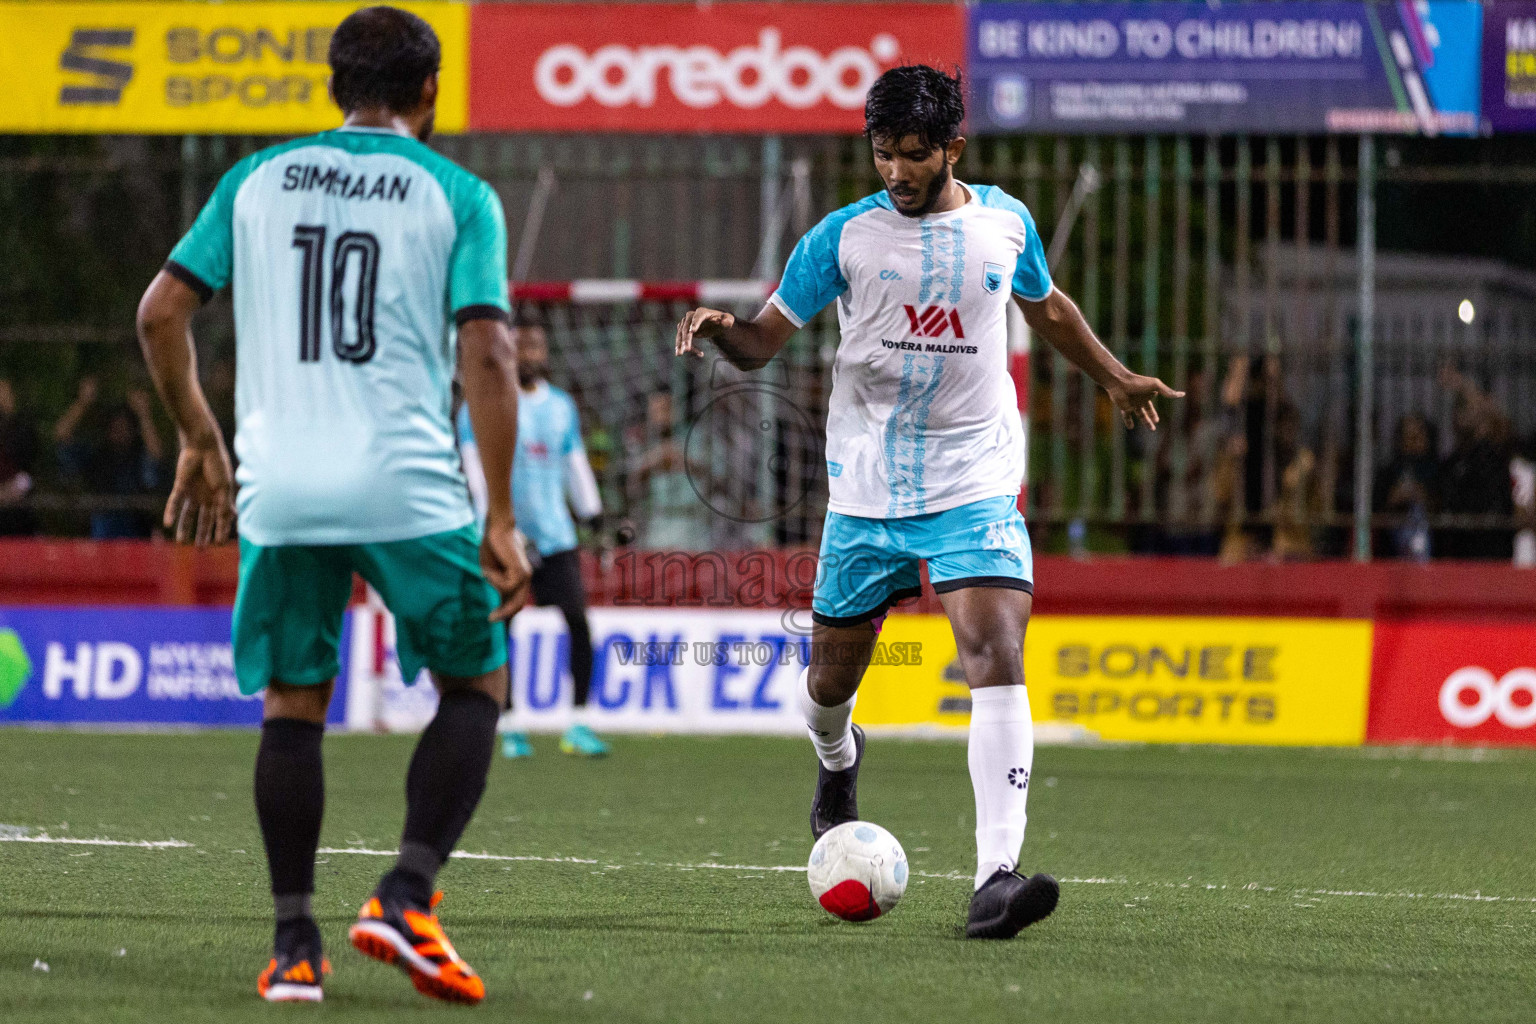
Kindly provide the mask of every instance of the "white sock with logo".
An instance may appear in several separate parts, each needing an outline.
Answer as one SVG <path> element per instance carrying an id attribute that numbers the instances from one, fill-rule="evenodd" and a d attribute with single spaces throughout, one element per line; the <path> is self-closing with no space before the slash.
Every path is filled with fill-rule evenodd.
<path id="1" fill-rule="evenodd" d="M 855 763 L 857 754 L 851 728 L 851 715 L 857 698 L 856 694 L 844 703 L 829 707 L 822 706 L 813 699 L 809 691 L 809 671 L 807 667 L 800 675 L 796 693 L 799 707 L 806 723 L 810 737 L 821 764 L 829 770 L 838 771 L 847 769 Z"/>
<path id="2" fill-rule="evenodd" d="M 1034 740 L 1027 690 L 1022 684 L 972 689 L 968 753 L 968 763 L 975 797 L 977 858 L 975 885 L 977 889 L 1000 868 L 1011 870 L 1016 867 L 1025 832 L 1029 774 L 1032 767 Z"/>

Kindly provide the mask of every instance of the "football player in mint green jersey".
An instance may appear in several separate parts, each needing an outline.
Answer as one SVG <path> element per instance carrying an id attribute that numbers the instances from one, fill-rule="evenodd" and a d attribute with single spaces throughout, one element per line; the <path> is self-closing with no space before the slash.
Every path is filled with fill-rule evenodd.
<path id="1" fill-rule="evenodd" d="M 138 331 L 156 386 L 178 425 L 182 448 L 164 522 L 182 542 L 222 543 L 236 515 L 240 534 L 240 578 L 232 628 L 236 673 L 243 692 L 265 691 L 262 734 L 255 765 L 255 799 L 269 864 L 276 922 L 273 957 L 257 983 L 263 999 L 319 1001 L 328 966 L 310 906 L 323 804 L 321 740 L 338 664 L 338 641 L 355 571 L 375 586 L 397 619 L 400 671 L 408 683 L 427 667 L 441 695 L 438 712 L 421 737 L 408 770 L 406 820 L 398 858 L 366 902 L 349 936 L 361 953 L 404 968 L 419 992 L 469 1004 L 484 998 L 484 984 L 454 950 L 435 914 L 434 881 L 481 799 L 508 684 L 505 625 L 528 595 L 530 571 L 512 506 L 510 482 L 517 427 L 516 354 L 508 323 L 505 223 L 499 199 L 487 184 L 428 148 L 438 89 L 439 41 L 424 20 L 395 8 L 373 6 L 343 19 L 330 41 L 331 91 L 346 118 L 342 128 L 258 151 L 231 168 L 140 303 Z M 202 300 L 232 284 L 236 330 L 238 499 L 223 439 L 197 381 L 189 322 Z M 492 486 L 483 538 L 471 508 L 450 422 L 450 387 L 457 364 Z"/>

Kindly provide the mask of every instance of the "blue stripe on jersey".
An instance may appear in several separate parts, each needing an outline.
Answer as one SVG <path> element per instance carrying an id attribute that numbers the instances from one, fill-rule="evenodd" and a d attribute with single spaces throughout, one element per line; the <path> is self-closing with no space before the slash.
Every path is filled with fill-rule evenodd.
<path id="1" fill-rule="evenodd" d="M 892 518 L 926 513 L 926 500 L 924 493 L 927 425 L 932 403 L 943 375 L 945 356 L 905 353 L 897 398 L 884 429 L 884 455 L 889 494 L 887 515 Z"/>
<path id="2" fill-rule="evenodd" d="M 965 238 L 963 221 L 933 222 L 924 219 L 919 228 L 922 273 L 919 282 L 918 304 L 925 305 L 932 301 L 945 301 L 958 306 L 961 299 L 965 272 Z"/>
<path id="3" fill-rule="evenodd" d="M 1032 215 L 1023 203 L 996 186 L 972 186 L 982 204 L 986 207 L 1007 210 L 1018 215 L 1025 226 L 1026 246 L 1018 259 L 1013 277 L 1012 289 L 1015 294 L 1032 301 L 1042 300 L 1049 295 L 1053 287 L 1044 249 Z"/>

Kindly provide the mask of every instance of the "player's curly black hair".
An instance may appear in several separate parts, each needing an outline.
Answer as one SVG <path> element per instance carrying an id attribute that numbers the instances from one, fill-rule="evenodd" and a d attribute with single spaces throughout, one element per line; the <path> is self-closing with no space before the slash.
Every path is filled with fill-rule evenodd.
<path id="1" fill-rule="evenodd" d="M 959 136 L 965 113 L 962 79 L 958 70 L 952 75 L 927 65 L 907 65 L 890 69 L 878 78 L 867 94 L 865 130 L 868 137 L 894 139 L 914 134 L 929 149 L 946 145 Z"/>
<path id="2" fill-rule="evenodd" d="M 339 106 L 345 113 L 371 105 L 382 105 L 399 114 L 416 109 L 425 80 L 438 71 L 441 63 L 441 46 L 431 25 L 412 13 L 388 6 L 376 6 L 357 10 L 342 21 L 332 35 L 327 59 L 332 70 L 332 90 Z"/>

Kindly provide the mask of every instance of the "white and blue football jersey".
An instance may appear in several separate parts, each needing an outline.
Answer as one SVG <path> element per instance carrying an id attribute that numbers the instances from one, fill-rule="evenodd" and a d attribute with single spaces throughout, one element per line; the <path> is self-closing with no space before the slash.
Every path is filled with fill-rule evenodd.
<path id="1" fill-rule="evenodd" d="M 1045 298 L 1053 288 L 1042 244 L 1027 207 L 1000 189 L 988 186 L 964 186 L 970 198 L 956 210 L 914 218 L 896 212 L 884 190 L 830 214 L 797 243 L 771 302 L 798 327 L 836 299 L 841 338 L 834 365 L 827 429 L 828 508 L 841 514 L 872 518 L 898 518 L 937 512 L 982 499 L 1018 493 L 1024 470 L 1024 437 L 1015 388 L 1007 369 L 1006 306 L 1012 293 L 1034 301 Z"/>
<path id="2" fill-rule="evenodd" d="M 265 149 L 240 161 L 226 174 L 191 229 L 174 250 L 166 269 L 206 297 L 232 283 L 236 332 L 236 452 L 239 458 L 238 522 L 242 537 L 258 545 L 373 543 L 408 539 L 461 528 L 474 520 L 450 422 L 451 384 L 455 367 L 455 322 L 507 315 L 506 230 L 500 201 L 488 185 L 415 139 L 383 129 L 344 128 Z"/>
<path id="3" fill-rule="evenodd" d="M 534 388 L 519 391 L 518 430 L 512 478 L 513 507 L 518 526 L 542 557 L 576 548 L 578 539 L 571 507 L 584 519 L 599 515 L 602 507 L 597 486 L 585 452 L 577 404 L 567 392 L 541 381 Z M 460 442 L 466 451 L 472 491 L 481 483 L 477 442 L 467 406 L 460 409 L 458 428 Z"/>

